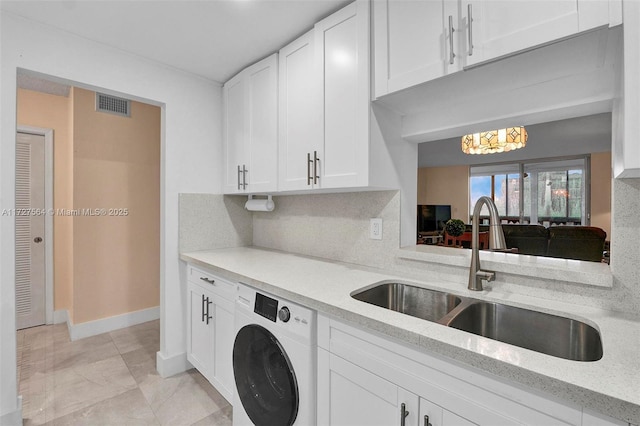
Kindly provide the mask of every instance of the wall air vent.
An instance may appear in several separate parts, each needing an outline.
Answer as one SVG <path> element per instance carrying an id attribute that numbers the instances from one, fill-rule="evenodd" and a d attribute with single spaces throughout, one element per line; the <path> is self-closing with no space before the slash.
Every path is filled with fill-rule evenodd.
<path id="1" fill-rule="evenodd" d="M 126 117 L 130 117 L 131 113 L 131 101 L 126 99 L 116 97 L 100 93 L 96 93 L 96 111 L 109 113 L 118 115 Z"/>

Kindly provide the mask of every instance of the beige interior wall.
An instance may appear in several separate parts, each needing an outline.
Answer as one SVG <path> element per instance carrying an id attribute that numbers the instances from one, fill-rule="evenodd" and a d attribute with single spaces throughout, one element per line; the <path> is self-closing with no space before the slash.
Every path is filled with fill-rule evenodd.
<path id="1" fill-rule="evenodd" d="M 468 201 L 469 197 L 468 188 L 469 166 L 451 166 L 447 167 L 418 168 L 418 204 L 452 204 L 452 216 L 468 222 L 469 211 Z M 604 229 L 607 233 L 607 239 L 611 237 L 611 152 L 591 153 L 591 225 Z"/>
<path id="2" fill-rule="evenodd" d="M 73 164 L 73 143 L 71 123 L 71 97 L 57 96 L 18 88 L 17 99 L 17 118 L 18 124 L 54 130 L 54 146 L 54 194 L 53 205 L 55 210 L 72 208 L 73 186 L 72 172 Z M 73 220 L 70 216 L 55 215 L 53 219 L 54 231 L 54 310 L 68 310 L 70 317 L 73 318 Z"/>
<path id="3" fill-rule="evenodd" d="M 601 153 L 591 153 L 591 226 L 599 227 L 605 230 L 607 234 L 607 240 L 611 239 L 611 179 L 612 175 L 611 168 L 612 161 L 611 152 L 603 152 Z"/>
<path id="4" fill-rule="evenodd" d="M 130 118 L 95 111 L 95 92 L 75 88 L 74 93 L 73 119 L 74 123 L 74 209 L 127 209 L 127 215 L 114 215 L 74 216 L 74 289 L 75 323 L 81 323 L 152 307 L 159 306 L 160 236 L 160 143 L 161 117 L 160 108 L 132 101 Z"/>
<path id="5" fill-rule="evenodd" d="M 438 204 L 451 205 L 452 213 L 452 218 L 462 219 L 467 224 L 469 221 L 469 166 L 450 166 L 446 167 L 431 167 L 418 169 L 418 204 Z"/>

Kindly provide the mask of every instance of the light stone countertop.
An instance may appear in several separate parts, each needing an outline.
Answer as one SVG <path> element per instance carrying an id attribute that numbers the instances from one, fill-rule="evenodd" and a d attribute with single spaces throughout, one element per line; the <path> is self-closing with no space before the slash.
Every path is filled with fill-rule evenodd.
<path id="1" fill-rule="evenodd" d="M 640 317 L 594 308 L 496 291 L 470 292 L 461 284 L 436 281 L 408 279 L 398 274 L 388 274 L 381 270 L 288 253 L 251 247 L 239 247 L 181 254 L 181 259 L 197 266 L 205 267 L 226 277 L 309 307 L 323 313 L 351 322 L 437 354 L 443 355 L 497 376 L 543 391 L 564 400 L 636 425 L 640 424 Z M 472 298 L 497 301 L 581 320 L 600 331 L 604 354 L 601 360 L 593 362 L 575 362 L 524 349 L 361 302 L 349 297 L 352 292 L 379 282 L 390 280 L 407 282 Z"/>

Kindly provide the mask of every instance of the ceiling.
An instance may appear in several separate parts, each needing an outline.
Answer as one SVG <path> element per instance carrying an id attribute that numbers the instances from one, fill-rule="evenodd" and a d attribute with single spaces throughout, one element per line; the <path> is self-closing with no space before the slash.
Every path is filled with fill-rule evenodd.
<path id="1" fill-rule="evenodd" d="M 421 143 L 418 149 L 418 167 L 434 167 L 460 165 L 474 165 L 485 164 L 577 155 L 599 152 L 611 151 L 612 130 L 611 119 L 611 112 L 592 115 L 526 126 L 528 137 L 527 145 L 522 149 L 506 153 L 485 155 L 466 155 L 461 150 L 461 136 L 453 138 Z"/>
<path id="2" fill-rule="evenodd" d="M 243 68 L 278 50 L 289 42 L 313 27 L 315 23 L 350 2 L 351 0 L 189 0 L 121 0 L 13 1 L 1 0 L 0 6 L 4 12 L 9 12 L 112 47 L 222 83 L 226 81 Z"/>

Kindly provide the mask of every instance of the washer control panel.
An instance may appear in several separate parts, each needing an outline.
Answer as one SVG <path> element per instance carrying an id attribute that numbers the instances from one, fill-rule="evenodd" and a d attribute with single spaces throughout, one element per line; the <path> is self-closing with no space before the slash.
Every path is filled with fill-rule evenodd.
<path id="1" fill-rule="evenodd" d="M 288 300 L 282 299 L 277 296 L 258 290 L 243 283 L 239 283 L 236 309 L 240 311 L 249 312 L 264 318 L 282 330 L 305 339 L 309 339 L 314 335 L 315 331 L 316 311 Z"/>
<path id="2" fill-rule="evenodd" d="M 263 294 L 256 292 L 254 308 L 254 312 L 270 320 L 271 321 L 276 322 L 276 316 L 278 312 L 278 300 L 269 297 Z"/>

